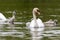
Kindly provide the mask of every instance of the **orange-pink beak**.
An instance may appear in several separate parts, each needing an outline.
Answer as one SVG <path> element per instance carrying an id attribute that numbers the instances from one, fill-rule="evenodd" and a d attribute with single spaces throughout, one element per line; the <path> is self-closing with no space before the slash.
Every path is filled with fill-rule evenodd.
<path id="1" fill-rule="evenodd" d="M 40 10 L 37 10 L 38 15 L 40 15 Z"/>

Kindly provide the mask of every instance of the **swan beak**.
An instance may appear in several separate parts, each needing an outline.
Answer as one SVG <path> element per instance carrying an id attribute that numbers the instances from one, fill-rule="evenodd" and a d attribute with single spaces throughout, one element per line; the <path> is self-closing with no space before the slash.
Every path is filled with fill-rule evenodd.
<path id="1" fill-rule="evenodd" d="M 38 15 L 40 15 L 40 12 L 38 12 Z"/>
<path id="2" fill-rule="evenodd" d="M 39 16 L 40 14 L 40 10 L 37 10 L 38 14 Z"/>

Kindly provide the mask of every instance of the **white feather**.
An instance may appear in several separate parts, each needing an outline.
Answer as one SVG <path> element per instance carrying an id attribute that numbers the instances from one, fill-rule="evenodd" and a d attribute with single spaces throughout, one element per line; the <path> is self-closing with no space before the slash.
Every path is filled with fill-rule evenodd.
<path id="1" fill-rule="evenodd" d="M 0 14 L 0 20 L 5 21 L 7 20 L 5 16 L 1 13 Z"/>

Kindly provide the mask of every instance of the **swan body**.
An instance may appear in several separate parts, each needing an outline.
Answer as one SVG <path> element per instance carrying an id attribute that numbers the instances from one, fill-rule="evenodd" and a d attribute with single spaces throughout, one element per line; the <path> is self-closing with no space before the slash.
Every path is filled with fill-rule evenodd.
<path id="1" fill-rule="evenodd" d="M 15 18 L 15 14 L 16 14 L 14 10 L 13 15 L 12 17 L 8 19 L 1 13 L 0 14 L 0 24 L 2 24 L 6 22 L 12 24 L 13 23 Z"/>
<path id="2" fill-rule="evenodd" d="M 3 20 L 1 21 L 6 21 L 7 20 L 5 16 L 1 13 L 0 14 L 0 21 Z"/>
<path id="3" fill-rule="evenodd" d="M 33 27 L 38 26 L 36 31 L 43 31 L 44 27 L 44 25 L 41 19 L 37 18 L 39 19 L 36 19 L 37 25 L 35 23 L 34 19 L 31 21 L 30 26 L 31 31 L 35 31 L 35 28 Z"/>
<path id="4" fill-rule="evenodd" d="M 56 26 L 57 24 L 57 20 L 56 19 L 54 20 L 50 19 L 49 21 L 44 22 L 44 25 L 47 26 Z"/>
<path id="5" fill-rule="evenodd" d="M 8 19 L 8 22 L 12 24 L 14 24 L 15 16 L 16 14 L 14 10 L 13 13 L 12 17 Z"/>

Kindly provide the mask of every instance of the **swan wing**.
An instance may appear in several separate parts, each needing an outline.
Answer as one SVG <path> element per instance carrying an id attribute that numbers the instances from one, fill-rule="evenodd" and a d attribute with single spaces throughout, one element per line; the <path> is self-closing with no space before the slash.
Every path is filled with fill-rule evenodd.
<path id="1" fill-rule="evenodd" d="M 30 27 L 35 27 L 35 22 L 36 21 L 32 20 L 29 27 L 32 28 Z"/>
<path id="2" fill-rule="evenodd" d="M 38 18 L 37 21 L 38 26 L 40 27 L 44 27 L 44 24 L 41 19 Z"/>
<path id="3" fill-rule="evenodd" d="M 33 20 L 29 23 L 31 24 L 27 27 L 32 31 L 35 31 L 35 27 L 34 29 L 35 25 L 35 21 Z"/>
<path id="4" fill-rule="evenodd" d="M 5 21 L 6 21 L 6 17 L 1 13 L 0 14 L 0 20 Z"/>

